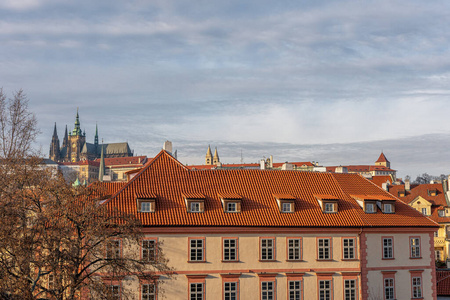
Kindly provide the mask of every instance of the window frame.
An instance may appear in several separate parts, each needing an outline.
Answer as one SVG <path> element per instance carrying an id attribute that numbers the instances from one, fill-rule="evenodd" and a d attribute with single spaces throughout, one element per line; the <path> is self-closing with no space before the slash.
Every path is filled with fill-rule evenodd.
<path id="1" fill-rule="evenodd" d="M 332 278 L 324 278 L 318 277 L 317 282 L 317 296 L 319 300 L 332 300 L 333 298 L 333 282 Z M 326 283 L 330 284 L 328 285 L 330 286 L 321 288 L 321 282 Z M 324 293 L 323 296 L 323 298 L 321 294 L 322 292 Z M 329 293 L 329 295 L 325 295 L 328 293 Z"/>
<path id="2" fill-rule="evenodd" d="M 395 259 L 394 252 L 394 238 L 391 236 L 385 236 L 381 237 L 382 255 L 382 259 L 385 260 L 390 260 Z M 389 250 L 390 249 L 391 249 L 390 253 L 392 254 L 389 256 L 384 255 L 386 254 L 385 249 Z M 389 240 L 391 241 L 391 245 L 385 245 L 385 241 Z"/>
<path id="3" fill-rule="evenodd" d="M 108 289 L 110 292 L 113 300 L 116 299 L 120 300 L 121 298 L 122 300 L 122 287 L 120 283 L 111 283 L 113 284 L 108 284 Z M 114 289 L 117 288 L 117 294 L 115 294 Z"/>
<path id="4" fill-rule="evenodd" d="M 149 262 L 149 263 L 157 261 L 158 253 L 158 239 L 156 238 L 143 238 L 141 241 L 141 249 L 140 253 L 141 257 L 140 258 L 142 261 Z M 150 258 L 150 253 L 147 253 L 148 258 L 146 259 L 144 258 L 145 254 L 144 256 L 145 251 L 149 249 L 144 247 L 144 242 L 152 242 L 154 243 L 153 248 L 153 259 Z"/>
<path id="5" fill-rule="evenodd" d="M 275 278 L 265 278 L 260 280 L 260 299 L 263 300 L 276 300 L 276 282 Z M 269 289 L 268 286 L 266 290 L 263 289 L 264 284 L 268 285 L 271 284 L 273 288 Z M 267 293 L 265 296 L 264 293 L 265 292 Z M 271 294 L 270 296 L 269 294 L 270 292 Z"/>
<path id="6" fill-rule="evenodd" d="M 201 202 L 197 201 L 190 201 L 189 206 L 190 209 L 189 212 L 194 213 L 200 213 L 201 211 Z"/>
<path id="7" fill-rule="evenodd" d="M 332 241 L 332 237 L 317 237 L 316 240 L 316 260 L 325 261 L 329 261 L 333 259 L 332 245 L 333 239 Z M 323 251 L 328 250 L 328 254 L 326 258 L 324 254 L 324 257 L 322 258 L 320 257 L 321 251 L 322 250 Z M 323 240 L 324 241 L 328 241 L 328 246 L 320 246 L 320 242 Z M 325 254 L 325 252 L 322 253 Z"/>
<path id="8" fill-rule="evenodd" d="M 357 238 L 355 237 L 342 237 L 341 244 L 342 242 L 342 260 L 356 260 L 358 259 L 357 250 Z M 346 248 L 347 249 L 352 249 L 353 255 L 352 257 L 345 257 Z M 353 245 L 351 246 L 346 246 L 345 243 L 346 240 L 351 240 L 353 241 Z"/>
<path id="9" fill-rule="evenodd" d="M 239 300 L 240 298 L 240 284 L 239 279 L 241 275 L 240 273 L 236 273 L 232 274 L 233 273 L 225 273 L 220 275 L 222 278 L 222 298 L 223 300 L 227 300 L 225 293 L 226 293 L 226 288 L 225 290 L 226 283 L 235 283 L 236 285 L 236 289 L 235 294 L 236 292 L 236 298 L 234 299 Z"/>
<path id="10" fill-rule="evenodd" d="M 421 254 L 421 240 L 420 236 L 411 236 L 409 237 L 410 245 L 410 258 L 413 259 L 418 259 L 422 258 Z M 418 244 L 414 244 L 413 240 L 414 241 L 418 241 Z"/>
<path id="11" fill-rule="evenodd" d="M 229 280 L 222 282 L 223 292 L 222 291 L 223 299 L 225 300 L 229 300 L 233 299 L 233 295 L 232 295 L 234 292 L 234 299 L 239 299 L 239 281 Z M 235 289 L 233 290 L 228 290 L 227 292 L 227 284 L 229 285 L 233 284 L 235 285 Z M 226 294 L 229 293 L 228 295 Z"/>
<path id="12" fill-rule="evenodd" d="M 303 300 L 303 281 L 302 277 L 298 278 L 289 278 L 288 276 L 287 281 L 287 296 L 288 300 Z M 293 290 L 291 287 L 291 283 L 299 283 L 299 291 L 295 286 Z M 293 294 L 293 295 L 291 294 L 292 292 Z"/>
<path id="13" fill-rule="evenodd" d="M 357 300 L 359 299 L 358 290 L 358 281 L 357 277 L 348 277 L 344 276 L 343 281 L 343 299 L 346 300 Z M 350 298 L 347 298 L 347 291 L 354 291 L 354 297 L 350 296 Z M 351 282 L 349 281 L 353 281 L 354 285 L 354 287 L 347 287 L 346 284 L 347 282 Z"/>
<path id="14" fill-rule="evenodd" d="M 105 248 L 105 258 L 108 259 L 118 259 L 122 258 L 122 253 L 123 255 L 122 248 L 122 239 L 110 239 L 112 240 L 108 240 Z M 116 246 L 112 246 L 112 243 L 118 243 L 118 247 Z M 111 255 L 110 254 L 111 252 L 115 252 L 115 254 Z M 118 256 L 117 254 L 118 251 Z M 110 247 L 111 245 L 111 249 Z"/>
<path id="15" fill-rule="evenodd" d="M 395 300 L 396 298 L 396 292 L 395 277 L 396 271 L 382 271 L 383 277 L 383 299 L 386 300 Z M 387 298 L 387 290 L 389 287 L 389 290 L 392 290 L 392 297 Z M 392 280 L 392 285 L 386 285 L 387 281 L 391 282 Z"/>
<path id="16" fill-rule="evenodd" d="M 146 300 L 148 299 L 153 300 L 157 300 L 158 298 L 158 293 L 157 284 L 155 283 L 151 283 L 147 282 L 145 283 L 141 283 L 140 286 L 140 300 Z M 147 291 L 147 295 L 144 295 L 144 286 L 153 286 L 153 293 L 149 291 L 148 293 Z M 153 299 L 149 298 L 143 298 L 145 297 L 149 297 L 151 296 L 155 297 Z"/>
<path id="17" fill-rule="evenodd" d="M 232 201 L 228 201 L 227 203 L 226 201 L 226 212 L 230 213 L 234 213 L 238 212 L 237 203 Z M 230 209 L 230 207 L 235 207 L 232 209 Z"/>
<path id="18" fill-rule="evenodd" d="M 302 237 L 287 237 L 286 240 L 286 260 L 289 261 L 299 261 L 303 260 L 303 248 L 302 250 L 303 244 Z M 291 256 L 291 250 L 293 250 L 293 252 L 298 252 L 298 257 L 297 259 L 295 254 L 293 258 L 289 257 Z M 291 248 L 290 241 L 298 241 L 299 246 L 293 245 Z"/>
<path id="19" fill-rule="evenodd" d="M 201 263 L 206 262 L 206 241 L 205 237 L 189 237 L 188 240 L 188 262 L 193 263 Z M 202 240 L 202 245 L 201 247 L 197 246 L 197 245 L 193 248 L 191 243 L 195 240 L 196 241 Z M 196 259 L 197 255 L 200 250 L 202 255 L 201 259 Z M 193 251 L 195 251 L 195 256 L 193 260 Z"/>
<path id="20" fill-rule="evenodd" d="M 239 261 L 239 241 L 238 237 L 222 237 L 222 262 L 235 262 Z M 231 252 L 234 248 L 234 251 L 235 259 L 227 259 L 226 251 L 228 248 Z M 234 240 L 235 242 L 235 246 L 233 247 L 230 246 L 228 247 L 225 246 L 226 241 L 231 241 L 229 240 Z"/>
<path id="21" fill-rule="evenodd" d="M 260 257 L 259 261 L 264 262 L 271 261 L 275 261 L 276 259 L 276 241 L 275 237 L 260 237 L 259 242 L 260 249 L 259 250 Z M 264 258 L 263 251 L 265 249 L 267 250 L 265 251 L 271 250 L 271 257 Z M 272 242 L 271 246 L 263 246 L 263 241 L 267 241 L 265 240 L 269 241 L 273 241 Z M 267 256 L 268 256 L 267 252 L 266 255 Z"/>

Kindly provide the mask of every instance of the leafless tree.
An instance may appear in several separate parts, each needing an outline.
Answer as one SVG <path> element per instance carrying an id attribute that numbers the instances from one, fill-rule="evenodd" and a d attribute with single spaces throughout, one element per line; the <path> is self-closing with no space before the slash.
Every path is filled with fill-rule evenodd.
<path id="1" fill-rule="evenodd" d="M 75 189 L 60 175 L 54 176 L 51 171 L 42 167 L 42 162 L 31 149 L 37 132 L 35 116 L 28 111 L 27 101 L 22 91 L 18 91 L 12 100 L 7 101 L 2 91 L 0 95 L 1 156 L 0 165 L 0 299 L 55 299 L 66 300 L 90 298 L 97 299 L 114 299 L 109 283 L 126 277 L 153 282 L 157 280 L 155 274 L 167 274 L 171 272 L 159 245 L 153 245 L 153 254 L 144 261 L 135 250 L 141 242 L 143 236 L 140 223 L 135 217 L 109 207 L 102 203 L 108 198 L 108 191 L 101 188 L 101 184 L 95 184 L 87 188 L 81 187 Z M 113 246 L 115 241 L 121 241 L 119 253 Z M 129 295 L 123 290 L 121 299 L 127 299 Z"/>

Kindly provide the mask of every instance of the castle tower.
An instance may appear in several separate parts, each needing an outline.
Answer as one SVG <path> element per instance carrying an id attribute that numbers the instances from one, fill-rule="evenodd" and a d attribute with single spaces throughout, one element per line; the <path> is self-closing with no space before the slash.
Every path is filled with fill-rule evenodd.
<path id="1" fill-rule="evenodd" d="M 84 147 L 85 141 L 85 136 L 82 132 L 80 126 L 79 116 L 78 111 L 78 107 L 76 117 L 75 124 L 74 128 L 69 136 L 69 143 L 68 152 L 70 153 L 69 157 L 71 162 L 76 162 L 81 160 L 81 156 L 80 156 L 83 145 Z"/>
<path id="2" fill-rule="evenodd" d="M 382 151 L 379 157 L 375 163 L 375 165 L 382 166 L 389 168 L 390 168 L 390 163 L 385 156 L 383 152 Z"/>
<path id="3" fill-rule="evenodd" d="M 213 159 L 210 146 L 208 146 L 207 152 L 205 158 L 205 164 L 208 165 L 212 165 L 212 157 Z"/>
<path id="4" fill-rule="evenodd" d="M 57 134 L 56 122 L 55 121 L 53 136 L 52 135 L 52 140 L 50 145 L 49 158 L 52 160 L 56 161 L 60 160 L 60 147 L 59 140 Z"/>
<path id="5" fill-rule="evenodd" d="M 216 146 L 214 155 L 213 160 L 213 164 L 215 165 L 217 165 L 221 162 L 220 161 L 218 153 L 217 148 Z"/>
<path id="6" fill-rule="evenodd" d="M 70 146 L 69 145 L 68 137 L 68 133 L 67 124 L 65 128 L 65 133 L 62 145 L 63 148 L 66 147 Z"/>

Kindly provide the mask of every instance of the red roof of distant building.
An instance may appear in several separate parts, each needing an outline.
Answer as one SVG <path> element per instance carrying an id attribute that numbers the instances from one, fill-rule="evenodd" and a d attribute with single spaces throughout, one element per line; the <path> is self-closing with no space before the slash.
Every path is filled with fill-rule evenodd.
<path id="1" fill-rule="evenodd" d="M 385 156 L 383 152 L 382 152 L 376 162 L 389 162 Z"/>
<path id="2" fill-rule="evenodd" d="M 351 195 L 365 195 L 396 200 L 391 195 L 357 174 L 341 174 L 306 172 L 273 170 L 191 170 L 180 163 L 165 151 L 162 151 L 148 164 L 113 197 L 109 200 L 107 205 L 136 215 L 144 226 L 266 226 L 283 227 L 287 226 L 308 227 L 356 227 L 373 226 L 390 227 L 394 226 L 403 227 L 407 226 L 436 227 L 435 223 L 407 205 L 397 200 L 395 214 L 385 214 L 380 211 L 373 214 L 366 214 Z M 237 194 L 242 196 L 241 212 L 234 214 L 225 213 L 219 195 L 224 194 Z M 136 196 L 147 194 L 156 195 L 156 209 L 154 213 L 141 213 L 137 211 Z M 200 213 L 188 213 L 183 195 L 203 195 L 205 212 Z M 338 212 L 331 214 L 323 213 L 315 195 L 329 195 L 337 198 Z M 294 198 L 295 212 L 287 214 L 280 213 L 278 205 L 273 195 L 288 194 Z"/>
<path id="3" fill-rule="evenodd" d="M 382 187 L 383 183 L 388 183 L 389 185 L 392 184 L 392 177 L 389 175 L 379 175 L 377 176 L 372 176 L 372 178 L 368 180 L 370 180 L 377 185 L 377 186 Z"/>
<path id="4" fill-rule="evenodd" d="M 104 158 L 105 162 L 105 167 L 115 167 L 136 166 L 143 166 L 147 161 L 147 156 L 132 156 L 130 157 L 120 157 L 108 158 Z M 95 160 L 96 162 L 100 162 L 100 158 Z"/>
<path id="5" fill-rule="evenodd" d="M 450 296 L 450 271 L 448 270 L 441 270 L 437 269 L 436 272 L 436 279 L 437 295 L 440 296 Z"/>
<path id="6" fill-rule="evenodd" d="M 82 160 L 83 161 L 73 162 L 58 162 L 59 165 L 72 166 L 70 165 L 75 166 L 90 165 L 99 167 L 100 163 L 98 161 L 94 161 Z"/>

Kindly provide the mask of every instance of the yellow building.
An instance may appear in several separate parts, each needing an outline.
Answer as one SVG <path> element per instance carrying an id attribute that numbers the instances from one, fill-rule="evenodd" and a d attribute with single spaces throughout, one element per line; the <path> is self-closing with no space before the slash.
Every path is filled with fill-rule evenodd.
<path id="1" fill-rule="evenodd" d="M 157 290 L 164 289 L 164 299 L 225 299 L 293 299 L 347 300 L 378 299 L 436 299 L 433 236 L 438 226 L 431 220 L 357 174 L 341 174 L 270 170 L 190 170 L 163 150 L 106 203 L 111 208 L 123 209 L 134 214 L 141 220 L 146 237 L 139 246 L 123 248 L 119 239 L 116 244 L 121 255 L 133 256 L 137 258 L 153 257 L 156 243 L 162 243 L 162 249 L 174 271 L 174 281 L 160 274 L 161 286 L 156 286 L 132 277 L 120 277 L 111 283 L 111 288 L 119 294 L 127 290 L 138 299 L 163 299 Z M 109 278 L 110 274 L 99 274 Z"/>

